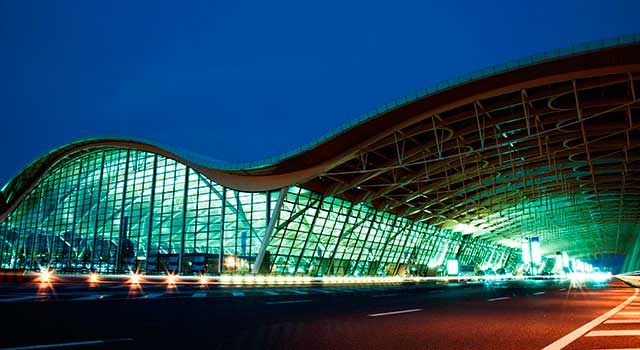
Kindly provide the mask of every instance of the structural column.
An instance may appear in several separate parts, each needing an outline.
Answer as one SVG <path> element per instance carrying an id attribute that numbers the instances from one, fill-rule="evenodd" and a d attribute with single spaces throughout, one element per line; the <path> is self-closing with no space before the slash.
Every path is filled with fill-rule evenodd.
<path id="1" fill-rule="evenodd" d="M 279 216 L 288 188 L 285 187 L 281 189 L 278 200 L 275 207 L 264 235 L 261 246 L 251 271 L 252 274 L 256 274 L 259 273 L 270 238 L 278 220 Z"/>

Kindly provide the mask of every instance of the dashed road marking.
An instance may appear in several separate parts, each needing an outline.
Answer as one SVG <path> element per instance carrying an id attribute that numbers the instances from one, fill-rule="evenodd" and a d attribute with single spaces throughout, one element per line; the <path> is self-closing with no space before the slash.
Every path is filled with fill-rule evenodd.
<path id="1" fill-rule="evenodd" d="M 130 338 L 119 338 L 117 339 L 112 339 L 94 340 L 64 343 L 50 344 L 39 345 L 25 346 L 5 348 L 0 348 L 0 350 L 21 350 L 44 349 L 57 349 L 59 348 L 74 347 L 89 345 L 95 345 L 112 343 L 131 342 L 134 340 Z"/>
<path id="2" fill-rule="evenodd" d="M 5 299 L 0 299 L 0 302 L 10 302 L 28 300 L 41 298 L 44 296 L 35 295 L 37 296 L 31 295 L 27 296 L 17 297 Z"/>
<path id="3" fill-rule="evenodd" d="M 626 315 L 630 316 L 634 315 L 636 316 L 640 315 L 640 312 L 630 311 L 626 312 L 628 311 L 621 311 L 623 312 L 619 312 L 618 315 Z"/>
<path id="4" fill-rule="evenodd" d="M 397 293 L 392 293 L 390 294 L 385 294 L 371 295 L 372 298 L 374 298 L 389 297 L 401 295 Z"/>
<path id="5" fill-rule="evenodd" d="M 268 295 L 280 295 L 280 293 L 273 291 L 264 291 L 262 292 Z"/>
<path id="6" fill-rule="evenodd" d="M 71 299 L 76 301 L 89 300 L 99 300 L 104 299 L 104 298 L 109 296 L 110 295 L 98 294 L 93 294 L 95 295 L 90 295 L 82 297 Z"/>
<path id="7" fill-rule="evenodd" d="M 309 294 L 309 293 L 305 291 L 291 290 L 292 293 L 304 295 Z"/>
<path id="8" fill-rule="evenodd" d="M 308 299 L 306 300 L 291 300 L 277 301 L 265 302 L 265 304 L 273 305 L 276 304 L 285 304 L 300 303 L 304 303 L 313 301 Z"/>
<path id="9" fill-rule="evenodd" d="M 538 292 L 531 294 L 534 295 L 542 295 L 546 293 L 543 291 L 542 292 Z"/>
<path id="10" fill-rule="evenodd" d="M 406 310 L 402 310 L 380 313 L 370 314 L 367 316 L 372 317 L 378 317 L 383 316 L 400 314 L 418 312 L 423 310 L 421 309 L 410 309 Z"/>
<path id="11" fill-rule="evenodd" d="M 89 289 L 88 286 L 64 286 L 65 290 L 76 291 L 81 290 L 85 290 Z"/>
<path id="12" fill-rule="evenodd" d="M 108 287 L 110 289 L 121 289 L 128 288 L 126 289 L 130 288 L 130 285 L 117 285 Z"/>
<path id="13" fill-rule="evenodd" d="M 601 331 L 592 331 L 587 334 L 586 337 L 612 336 L 640 336 L 640 330 L 603 330 Z"/>
<path id="14" fill-rule="evenodd" d="M 488 299 L 486 300 L 490 302 L 497 301 L 498 301 L 510 299 L 510 297 L 499 297 L 495 298 Z"/>
<path id="15" fill-rule="evenodd" d="M 323 289 L 309 289 L 307 290 L 311 291 L 327 294 L 333 294 L 336 292 L 332 291 Z"/>
<path id="16" fill-rule="evenodd" d="M 197 292 L 193 294 L 192 295 L 193 298 L 197 298 L 206 297 L 207 295 L 207 293 L 203 292 Z"/>
<path id="17" fill-rule="evenodd" d="M 543 350 L 558 350 L 562 349 L 605 321 L 615 315 L 633 301 L 634 301 L 638 294 L 639 290 L 636 288 L 631 296 L 617 306 L 591 321 L 568 334 L 542 349 Z"/>
<path id="18" fill-rule="evenodd" d="M 625 324 L 636 323 L 640 323 L 640 319 L 615 319 L 611 320 L 608 320 L 603 323 L 605 324 Z"/>
<path id="19" fill-rule="evenodd" d="M 140 297 L 138 298 L 145 299 L 150 299 L 159 297 L 163 295 L 163 293 L 150 293 Z"/>
<path id="20" fill-rule="evenodd" d="M 245 296 L 245 293 L 244 292 L 240 292 L 236 291 L 237 292 L 232 292 L 232 295 L 235 296 Z"/>

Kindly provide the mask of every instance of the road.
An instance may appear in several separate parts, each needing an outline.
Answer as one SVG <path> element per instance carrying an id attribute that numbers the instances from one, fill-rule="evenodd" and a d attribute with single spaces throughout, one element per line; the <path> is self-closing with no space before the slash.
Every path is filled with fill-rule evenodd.
<path id="1" fill-rule="evenodd" d="M 529 280 L 472 284 L 431 285 L 256 287 L 250 288 L 209 286 L 205 288 L 197 286 L 144 286 L 132 292 L 127 286 L 103 285 L 96 287 L 57 285 L 39 290 L 37 285 L 0 285 L 0 309 L 4 319 L 0 339 L 0 348 L 47 344 L 112 341 L 107 344 L 84 343 L 90 349 L 139 349 L 143 348 L 214 349 L 541 349 L 596 349 L 640 347 L 640 298 L 636 300 L 636 290 L 617 280 L 605 282 L 585 282 Z M 573 332 L 582 327 L 582 334 Z"/>

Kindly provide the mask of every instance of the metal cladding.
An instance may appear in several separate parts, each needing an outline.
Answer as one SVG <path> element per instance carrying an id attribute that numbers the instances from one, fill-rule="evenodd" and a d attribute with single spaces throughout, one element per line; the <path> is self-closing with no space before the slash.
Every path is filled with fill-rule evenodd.
<path id="1" fill-rule="evenodd" d="M 464 263 L 505 265 L 523 237 L 539 236 L 544 255 L 566 250 L 572 256 L 594 256 L 600 254 L 625 254 L 636 244 L 640 203 L 639 101 L 640 87 L 640 36 L 632 35 L 537 55 L 475 73 L 408 96 L 362 117 L 297 152 L 258 163 L 222 166 L 192 155 L 136 140 L 100 139 L 82 141 L 59 148 L 34 162 L 3 188 L 0 198 L 0 229 L 3 266 L 25 265 L 31 268 L 39 262 L 65 261 L 65 268 L 101 264 L 115 271 L 146 258 L 183 272 L 194 263 L 221 272 L 245 271 L 318 275 L 368 275 L 423 274 L 450 258 L 461 257 Z M 490 247 L 483 255 L 467 247 Z M 207 263 L 198 263 L 201 254 Z"/>

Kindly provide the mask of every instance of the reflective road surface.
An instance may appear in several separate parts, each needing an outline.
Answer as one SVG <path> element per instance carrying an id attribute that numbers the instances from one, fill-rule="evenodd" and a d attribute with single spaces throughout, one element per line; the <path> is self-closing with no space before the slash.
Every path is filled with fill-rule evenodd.
<path id="1" fill-rule="evenodd" d="M 3 319 L 0 348 L 31 348 L 35 345 L 55 345 L 64 348 L 121 349 L 393 349 L 617 349 L 640 348 L 640 300 L 635 289 L 615 279 L 601 282 L 567 280 L 496 281 L 483 283 L 368 286 L 232 287 L 184 285 L 168 288 L 163 285 L 145 285 L 131 289 L 128 285 L 105 284 L 94 287 L 79 285 L 0 285 L 0 309 Z"/>

